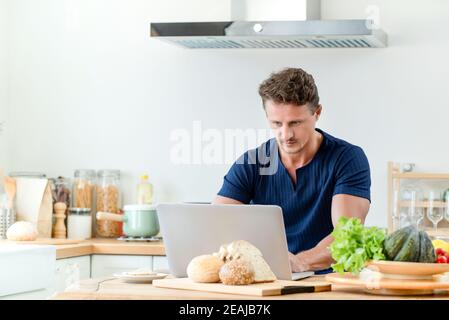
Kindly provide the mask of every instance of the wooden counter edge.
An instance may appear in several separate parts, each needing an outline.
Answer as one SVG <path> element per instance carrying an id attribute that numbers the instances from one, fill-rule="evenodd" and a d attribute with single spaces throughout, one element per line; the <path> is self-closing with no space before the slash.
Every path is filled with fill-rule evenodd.
<path id="1" fill-rule="evenodd" d="M 87 255 L 91 255 L 93 251 L 93 245 L 91 244 L 77 244 L 75 245 L 68 245 L 61 247 L 56 246 L 56 260 L 61 259 L 75 257 L 83 256 Z"/>
<path id="2" fill-rule="evenodd" d="M 144 255 L 161 256 L 165 256 L 165 248 L 162 242 L 155 242 L 150 244 L 134 243 L 126 243 L 122 244 L 118 243 L 93 243 L 93 250 L 92 254 L 112 254 L 135 255 Z"/>
<path id="3" fill-rule="evenodd" d="M 62 245 L 56 245 L 56 259 L 61 259 L 96 254 L 125 255 L 141 255 L 162 256 L 166 255 L 163 242 L 145 243 L 127 243 L 101 240 L 97 242 L 93 238 L 84 242 L 78 244 Z"/>

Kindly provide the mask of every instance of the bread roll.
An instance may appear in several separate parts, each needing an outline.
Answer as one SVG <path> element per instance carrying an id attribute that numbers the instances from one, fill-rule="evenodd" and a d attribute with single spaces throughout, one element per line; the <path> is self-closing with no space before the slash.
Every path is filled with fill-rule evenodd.
<path id="1" fill-rule="evenodd" d="M 195 282 L 210 283 L 219 282 L 219 271 L 223 264 L 223 261 L 212 255 L 202 255 L 192 259 L 189 264 L 187 268 L 187 274 L 190 279 Z"/>
<path id="2" fill-rule="evenodd" d="M 252 264 L 248 261 L 244 259 L 235 259 L 224 264 L 221 268 L 219 272 L 219 277 L 222 283 L 226 285 L 247 285 L 253 283 L 255 278 L 255 273 Z"/>
<path id="3" fill-rule="evenodd" d="M 30 222 L 24 221 L 20 221 L 16 222 L 8 228 L 7 233 L 6 232 L 7 239 L 15 241 L 32 241 L 36 240 L 38 236 L 38 232 L 34 224 Z"/>

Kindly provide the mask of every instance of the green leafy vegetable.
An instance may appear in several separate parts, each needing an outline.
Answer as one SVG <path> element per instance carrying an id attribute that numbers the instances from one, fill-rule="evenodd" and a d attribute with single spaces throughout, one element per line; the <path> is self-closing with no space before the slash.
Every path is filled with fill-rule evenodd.
<path id="1" fill-rule="evenodd" d="M 340 273 L 347 271 L 357 275 L 364 267 L 367 260 L 385 260 L 383 245 L 386 235 L 385 230 L 377 227 L 364 227 L 360 219 L 356 218 L 341 217 L 332 233 L 334 240 L 330 247 L 332 258 L 336 261 L 332 266 L 333 270 Z"/>

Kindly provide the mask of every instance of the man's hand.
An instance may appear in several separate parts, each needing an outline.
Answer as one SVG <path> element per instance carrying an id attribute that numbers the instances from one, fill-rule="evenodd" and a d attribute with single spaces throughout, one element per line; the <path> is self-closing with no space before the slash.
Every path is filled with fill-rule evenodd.
<path id="1" fill-rule="evenodd" d="M 330 233 L 328 236 L 323 239 L 314 247 L 308 250 L 302 251 L 295 255 L 289 252 L 289 258 L 292 270 L 292 272 L 298 272 L 322 270 L 330 267 L 333 262 L 330 252 L 328 248 L 331 244 L 333 239 Z M 332 206 L 332 219 L 334 226 L 337 224 L 339 218 L 344 215 L 360 218 L 363 222 L 368 212 L 370 203 L 367 199 L 344 194 L 338 194 L 333 197 Z"/>
<path id="2" fill-rule="evenodd" d="M 295 255 L 290 252 L 288 252 L 292 272 L 302 272 L 310 270 L 310 269 L 305 260 L 302 256 L 302 253 Z"/>

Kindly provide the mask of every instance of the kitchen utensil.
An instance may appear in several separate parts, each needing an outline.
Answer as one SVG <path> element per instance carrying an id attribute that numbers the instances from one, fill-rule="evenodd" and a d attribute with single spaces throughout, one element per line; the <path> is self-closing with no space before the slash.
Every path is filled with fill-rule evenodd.
<path id="1" fill-rule="evenodd" d="M 449 289 L 449 281 L 443 276 L 439 275 L 432 278 L 433 279 L 425 280 L 389 279 L 380 277 L 377 273 L 373 272 L 372 276 L 365 277 L 353 275 L 348 273 L 342 274 L 333 273 L 325 276 L 326 280 L 332 283 L 337 284 L 347 285 L 364 288 L 365 292 L 384 295 L 425 295 L 434 294 L 436 290 L 445 290 Z"/>
<path id="2" fill-rule="evenodd" d="M 6 239 L 6 233 L 9 227 L 16 222 L 16 214 L 14 209 L 4 208 L 0 208 L 0 239 Z"/>
<path id="3" fill-rule="evenodd" d="M 201 291 L 232 294 L 262 296 L 272 296 L 299 293 L 307 293 L 327 291 L 331 291 L 331 284 L 327 282 L 305 281 L 297 281 L 279 280 L 269 283 L 261 283 L 246 285 L 225 285 L 221 283 L 196 283 L 188 278 L 177 278 L 173 279 L 154 280 L 152 286 L 164 288 L 179 289 Z"/>
<path id="4" fill-rule="evenodd" d="M 17 187 L 16 186 L 16 181 L 14 178 L 7 176 L 5 176 L 4 179 L 4 184 L 5 190 L 7 194 L 8 198 L 8 208 L 11 209 L 12 209 L 14 205 L 14 201 L 16 194 Z"/>
<path id="5" fill-rule="evenodd" d="M 56 220 L 54 228 L 54 238 L 61 239 L 65 239 L 67 235 L 66 233 L 65 218 L 66 217 L 65 213 L 67 209 L 67 206 L 65 202 L 56 202 L 54 205 L 54 209 L 55 213 L 54 216 Z"/>
<path id="6" fill-rule="evenodd" d="M 97 220 L 123 221 L 123 230 L 125 235 L 135 237 L 151 237 L 157 235 L 159 231 L 159 224 L 155 207 L 151 205 L 126 205 L 124 208 L 124 214 L 122 215 L 105 212 L 97 212 Z"/>
<path id="7" fill-rule="evenodd" d="M 4 172 L 2 168 L 0 168 L 0 182 L 3 186 L 4 182 Z"/>

